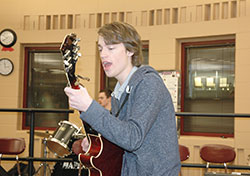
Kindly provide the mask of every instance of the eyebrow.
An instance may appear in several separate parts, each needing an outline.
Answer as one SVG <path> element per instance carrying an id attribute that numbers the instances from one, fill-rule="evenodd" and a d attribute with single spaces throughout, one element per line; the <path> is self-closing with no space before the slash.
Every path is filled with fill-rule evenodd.
<path id="1" fill-rule="evenodd" d="M 98 45 L 98 50 L 103 49 L 103 45 L 102 47 L 99 43 Z"/>

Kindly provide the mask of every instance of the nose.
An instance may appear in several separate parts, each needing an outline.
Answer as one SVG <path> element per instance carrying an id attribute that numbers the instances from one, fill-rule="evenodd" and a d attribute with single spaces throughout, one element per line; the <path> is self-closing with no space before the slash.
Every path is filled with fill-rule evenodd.
<path id="1" fill-rule="evenodd" d="M 101 59 L 106 58 L 108 55 L 107 49 L 105 49 L 105 47 L 100 51 L 100 55 Z"/>

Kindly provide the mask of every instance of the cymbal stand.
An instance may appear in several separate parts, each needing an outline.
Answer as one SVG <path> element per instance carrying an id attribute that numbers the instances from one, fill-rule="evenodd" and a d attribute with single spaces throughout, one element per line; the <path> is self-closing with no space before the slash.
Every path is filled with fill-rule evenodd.
<path id="1" fill-rule="evenodd" d="M 43 175 L 46 176 L 46 169 L 48 168 L 50 174 L 51 176 L 51 170 L 49 166 L 50 165 L 46 163 L 46 161 L 42 163 L 41 163 L 38 168 L 34 175 L 36 175 L 43 166 Z M 47 150 L 47 138 L 43 138 L 42 141 L 43 139 L 44 151 L 44 158 L 47 158 L 48 151 Z"/>

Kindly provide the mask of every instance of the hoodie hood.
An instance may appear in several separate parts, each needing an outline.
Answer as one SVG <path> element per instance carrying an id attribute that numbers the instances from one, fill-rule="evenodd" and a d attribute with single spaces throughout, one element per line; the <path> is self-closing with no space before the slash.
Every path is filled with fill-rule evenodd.
<path id="1" fill-rule="evenodd" d="M 134 88 L 136 88 L 139 83 L 145 78 L 148 76 L 156 77 L 157 80 L 157 78 L 161 80 L 163 80 L 162 79 L 156 70 L 150 66 L 146 65 L 143 65 L 139 67 L 138 68 L 131 77 L 129 81 L 127 86 L 126 86 L 125 90 L 122 94 L 120 100 L 121 101 L 117 100 L 115 102 L 115 98 L 112 98 L 112 104 L 116 104 L 116 105 L 124 101 L 127 94 L 129 94 L 133 93 Z M 113 106 L 112 108 L 114 109 Z M 117 107 L 119 107 L 118 105 Z"/>
<path id="2" fill-rule="evenodd" d="M 137 70 L 132 76 L 130 79 L 129 84 L 128 82 L 128 86 L 130 87 L 130 89 L 135 86 L 147 75 L 153 75 L 160 78 L 161 79 L 160 75 L 158 73 L 155 69 L 150 66 L 146 65 L 141 65 L 143 66 L 140 66 Z M 127 90 L 128 89 L 129 89 L 128 87 Z"/>

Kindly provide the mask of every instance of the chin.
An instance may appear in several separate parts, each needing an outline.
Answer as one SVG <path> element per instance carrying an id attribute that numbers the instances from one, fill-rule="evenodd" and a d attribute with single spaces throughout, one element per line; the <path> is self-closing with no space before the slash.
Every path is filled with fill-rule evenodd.
<path id="1" fill-rule="evenodd" d="M 110 78 L 110 77 L 114 77 L 113 76 L 111 73 L 107 72 L 105 72 L 106 76 Z"/>

